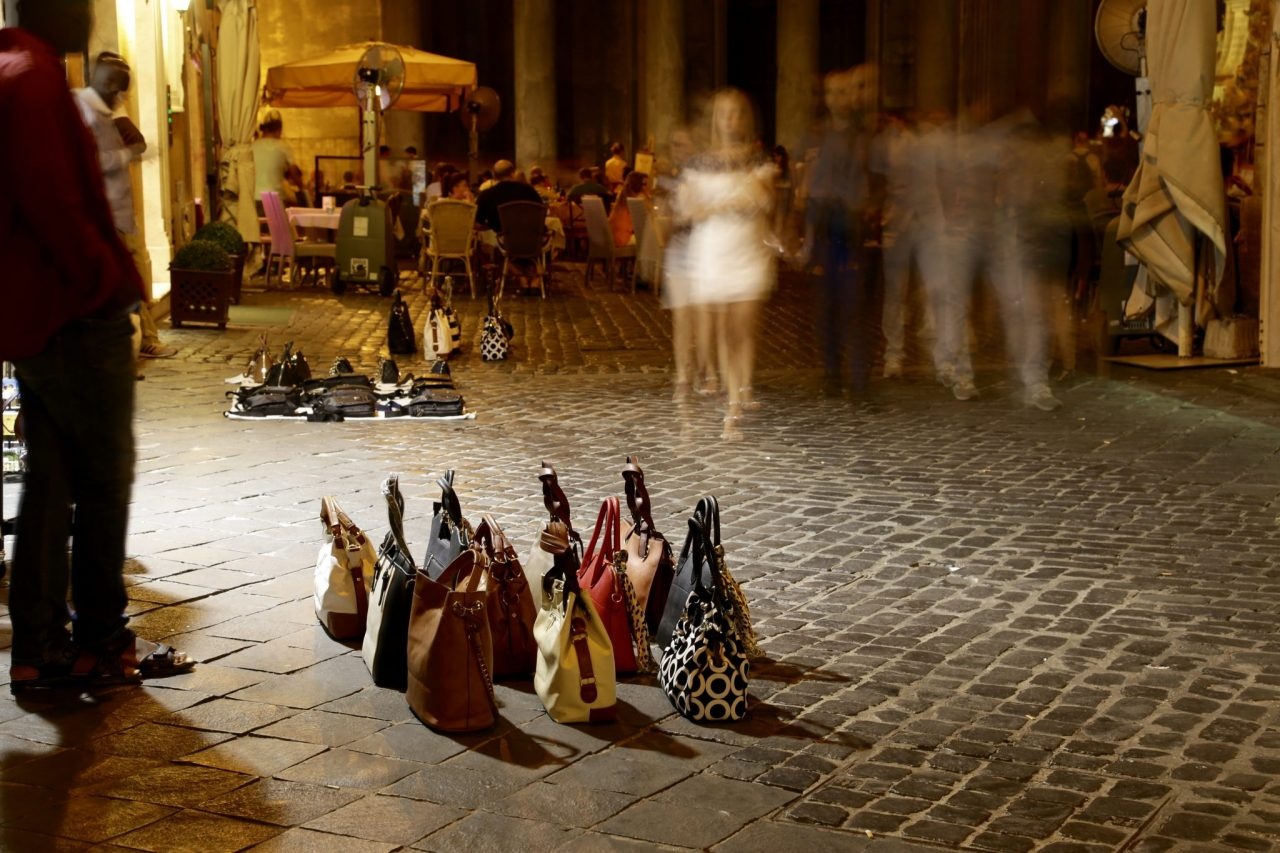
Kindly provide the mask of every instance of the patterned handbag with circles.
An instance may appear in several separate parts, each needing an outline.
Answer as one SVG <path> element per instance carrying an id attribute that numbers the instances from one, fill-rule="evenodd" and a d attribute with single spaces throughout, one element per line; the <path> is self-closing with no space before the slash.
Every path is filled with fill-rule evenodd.
<path id="1" fill-rule="evenodd" d="M 689 524 L 693 555 L 693 583 L 684 608 L 661 659 L 658 676 L 660 685 L 675 709 L 685 717 L 697 722 L 719 722 L 740 720 L 746 715 L 749 663 L 743 643 L 734 626 L 733 601 L 727 594 L 708 532 L 697 518 L 691 518 Z"/>

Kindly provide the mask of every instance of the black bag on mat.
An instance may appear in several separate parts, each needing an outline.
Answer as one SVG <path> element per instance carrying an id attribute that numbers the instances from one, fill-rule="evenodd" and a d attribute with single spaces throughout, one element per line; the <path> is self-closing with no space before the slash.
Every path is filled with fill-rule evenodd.
<path id="1" fill-rule="evenodd" d="M 379 551 L 374 573 L 373 587 L 369 597 L 367 622 L 362 647 L 362 655 L 376 685 L 404 691 L 407 685 L 407 642 L 416 567 L 404 539 L 403 530 L 404 499 L 399 489 L 397 475 L 391 475 L 382 485 L 382 491 L 387 501 L 390 530 L 386 535 Z"/>
<path id="2" fill-rule="evenodd" d="M 378 398 L 375 392 L 369 387 L 358 385 L 340 385 L 326 390 L 311 402 L 313 413 L 319 415 L 339 415 L 344 418 L 349 417 L 371 417 L 375 415 Z"/>
<path id="3" fill-rule="evenodd" d="M 407 405 L 408 414 L 415 417 L 431 417 L 454 416 L 463 415 L 465 407 L 463 397 L 459 393 L 447 388 L 439 388 L 423 387 L 412 397 Z"/>
<path id="4" fill-rule="evenodd" d="M 263 385 L 227 392 L 228 397 L 233 400 L 232 414 L 260 417 L 284 415 L 293 415 L 303 402 L 301 392 L 294 386 L 271 386 Z"/>
<path id="5" fill-rule="evenodd" d="M 471 528 L 462 515 L 459 500 L 453 488 L 454 471 L 448 470 L 438 481 L 441 491 L 441 498 L 433 504 L 433 516 L 422 570 L 433 580 L 438 579 L 451 562 L 471 544 Z"/>

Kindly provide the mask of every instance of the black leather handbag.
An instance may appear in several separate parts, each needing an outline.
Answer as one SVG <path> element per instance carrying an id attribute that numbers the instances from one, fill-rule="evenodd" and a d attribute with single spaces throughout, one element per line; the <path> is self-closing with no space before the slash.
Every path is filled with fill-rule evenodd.
<path id="1" fill-rule="evenodd" d="M 401 690 L 407 687 L 407 644 L 416 568 L 403 536 L 404 500 L 399 488 L 397 475 L 391 475 L 381 486 L 387 502 L 390 529 L 384 539 L 378 554 L 372 589 L 369 598 L 367 621 L 362 648 L 363 657 L 376 685 Z"/>
<path id="2" fill-rule="evenodd" d="M 311 407 L 314 415 L 330 417 L 337 416 L 341 418 L 354 417 L 374 417 L 379 398 L 371 388 L 358 385 L 342 385 L 327 389 L 312 401 Z"/>
<path id="3" fill-rule="evenodd" d="M 302 393 L 294 386 L 274 386 L 262 385 L 228 392 L 228 396 L 234 401 L 231 412 L 238 415 L 261 417 L 285 415 L 294 415 L 299 406 L 303 404 Z"/>
<path id="4" fill-rule="evenodd" d="M 413 323 L 408 306 L 404 301 L 398 288 L 394 293 L 388 324 L 387 346 L 390 353 L 395 354 L 412 354 L 416 352 L 416 337 Z"/>
<path id="5" fill-rule="evenodd" d="M 407 405 L 408 414 L 414 417 L 433 417 L 458 416 L 464 414 L 465 406 L 462 395 L 450 389 L 424 387 L 417 391 Z"/>
<path id="6" fill-rule="evenodd" d="M 448 470 L 438 481 L 441 491 L 441 499 L 433 503 L 433 514 L 425 556 L 422 562 L 423 571 L 433 580 L 438 578 L 455 558 L 472 543 L 471 528 L 462 515 L 459 501 L 453 487 L 454 471 Z"/>

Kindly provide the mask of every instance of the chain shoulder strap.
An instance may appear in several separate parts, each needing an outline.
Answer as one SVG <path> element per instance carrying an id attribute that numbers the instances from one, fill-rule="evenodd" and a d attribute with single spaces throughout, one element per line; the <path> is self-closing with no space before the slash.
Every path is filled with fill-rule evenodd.
<path id="1" fill-rule="evenodd" d="M 484 661 L 484 656 L 479 637 L 481 626 L 477 615 L 483 610 L 483 603 L 467 604 L 460 602 L 454 602 L 453 607 L 454 614 L 463 620 L 469 643 L 471 647 L 474 659 L 481 674 L 491 708 L 496 709 L 496 702 L 492 676 Z"/>

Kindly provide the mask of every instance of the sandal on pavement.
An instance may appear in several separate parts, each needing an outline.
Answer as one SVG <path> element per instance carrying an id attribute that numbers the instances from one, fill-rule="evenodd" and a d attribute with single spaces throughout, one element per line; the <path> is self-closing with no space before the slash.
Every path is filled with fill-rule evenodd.
<path id="1" fill-rule="evenodd" d="M 139 355 L 144 358 L 165 359 L 175 357 L 178 351 L 177 348 L 158 343 L 145 343 L 140 348 Z"/>
<path id="2" fill-rule="evenodd" d="M 166 644 L 156 643 L 135 637 L 131 646 L 126 646 L 114 663 L 125 676 L 140 679 L 163 678 L 188 672 L 195 666 L 195 660 Z"/>
<path id="3" fill-rule="evenodd" d="M 46 662 L 38 665 L 26 664 L 15 664 L 10 666 L 10 692 L 15 695 L 31 691 L 54 690 L 82 685 L 85 680 L 84 662 L 78 658 L 70 662 Z"/>

